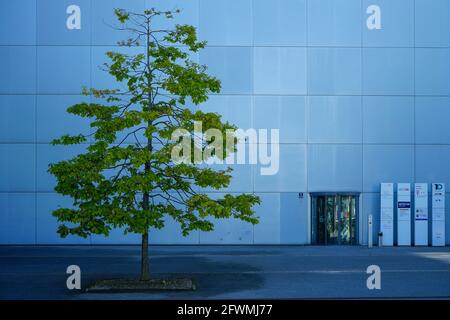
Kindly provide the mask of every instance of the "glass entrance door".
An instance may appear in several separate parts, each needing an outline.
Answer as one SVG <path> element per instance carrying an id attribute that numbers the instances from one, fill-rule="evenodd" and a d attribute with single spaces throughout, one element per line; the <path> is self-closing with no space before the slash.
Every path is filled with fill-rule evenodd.
<path id="1" fill-rule="evenodd" d="M 312 195 L 312 243 L 324 245 L 349 245 L 356 244 L 357 230 L 357 218 L 358 196 L 350 194 L 321 194 L 316 195 Z"/>

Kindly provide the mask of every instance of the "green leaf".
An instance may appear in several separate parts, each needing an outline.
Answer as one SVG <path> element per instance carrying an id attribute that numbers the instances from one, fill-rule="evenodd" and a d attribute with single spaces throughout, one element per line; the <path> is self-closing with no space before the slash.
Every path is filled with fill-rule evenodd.
<path id="1" fill-rule="evenodd" d="M 117 88 L 83 88 L 82 92 L 88 101 L 69 106 L 67 113 L 88 119 L 92 135 L 65 135 L 53 141 L 54 145 L 85 144 L 85 151 L 70 159 L 50 164 L 48 170 L 56 179 L 55 191 L 72 199 L 72 206 L 55 210 L 53 214 L 60 223 L 58 232 L 62 238 L 71 235 L 86 237 L 92 234 L 109 235 L 110 230 L 122 227 L 125 233 L 147 233 L 150 228 L 163 229 L 168 216 L 180 224 L 182 234 L 187 235 L 194 230 L 210 231 L 214 229 L 213 219 L 238 219 L 254 224 L 259 222 L 252 207 L 260 203 L 260 199 L 252 194 L 226 194 L 221 198 L 214 198 L 203 193 L 194 191 L 203 188 L 212 188 L 218 190 L 228 187 L 232 179 L 230 167 L 221 169 L 189 163 L 175 163 L 172 159 L 172 152 L 178 141 L 172 141 L 172 135 L 177 129 L 184 128 L 192 138 L 195 122 L 201 121 L 203 133 L 210 129 L 217 129 L 219 134 L 215 139 L 236 128 L 233 124 L 223 121 L 219 114 L 201 111 L 201 104 L 206 101 L 211 93 L 220 93 L 220 80 L 207 74 L 207 67 L 190 60 L 191 54 L 203 49 L 206 42 L 198 41 L 195 27 L 187 25 L 176 25 L 175 29 L 152 31 L 154 19 L 172 19 L 179 11 L 159 11 L 153 8 L 138 14 L 118 8 L 114 12 L 123 29 L 135 36 L 121 41 L 120 45 L 130 46 L 145 45 L 144 49 L 132 55 L 110 50 L 105 56 L 110 61 L 102 66 L 116 81 Z M 237 141 L 232 138 L 232 143 L 216 149 L 192 144 L 188 158 L 198 151 L 223 159 L 235 151 Z M 197 111 L 193 111 L 192 104 L 199 106 Z"/>

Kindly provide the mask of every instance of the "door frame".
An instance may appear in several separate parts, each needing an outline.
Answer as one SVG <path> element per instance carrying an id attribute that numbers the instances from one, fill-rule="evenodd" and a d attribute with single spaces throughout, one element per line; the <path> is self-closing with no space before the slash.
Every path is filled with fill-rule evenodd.
<path id="1" fill-rule="evenodd" d="M 351 196 L 355 197 L 355 213 L 356 217 L 355 226 L 355 237 L 354 241 L 355 241 L 354 245 L 360 245 L 360 233 L 359 235 L 360 228 L 359 224 L 360 220 L 360 198 L 361 192 L 355 192 L 349 191 L 351 192 L 310 192 L 309 195 L 310 202 L 309 207 L 310 214 L 309 215 L 310 220 L 309 225 L 310 232 L 309 233 L 310 244 L 315 245 L 318 244 L 313 242 L 313 232 L 317 232 L 314 229 L 314 221 L 318 219 L 314 216 L 316 212 L 314 207 L 317 201 L 313 198 L 316 198 L 319 196 Z"/>

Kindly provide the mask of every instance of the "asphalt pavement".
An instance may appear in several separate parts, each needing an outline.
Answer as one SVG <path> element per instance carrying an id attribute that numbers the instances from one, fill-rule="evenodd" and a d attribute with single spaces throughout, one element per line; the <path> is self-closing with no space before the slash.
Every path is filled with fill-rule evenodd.
<path id="1" fill-rule="evenodd" d="M 0 299 L 206 299 L 339 298 L 450 298 L 450 247 L 394 247 L 370 248 L 358 246 L 151 246 L 149 252 L 152 277 L 191 277 L 197 282 L 197 290 L 184 292 L 118 293 L 87 293 L 83 289 L 97 279 L 139 277 L 140 246 L 0 246 Z M 66 270 L 69 265 L 78 265 L 81 271 L 81 290 L 68 290 L 66 284 L 67 277 Z M 380 289 L 369 290 L 367 286 L 367 268 L 372 265 L 380 266 Z"/>

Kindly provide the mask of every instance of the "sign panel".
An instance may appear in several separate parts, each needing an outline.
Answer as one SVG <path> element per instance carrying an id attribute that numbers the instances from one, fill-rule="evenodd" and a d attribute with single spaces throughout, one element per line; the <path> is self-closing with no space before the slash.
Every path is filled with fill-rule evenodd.
<path id="1" fill-rule="evenodd" d="M 399 183 L 397 186 L 397 224 L 398 246 L 411 246 L 411 187 L 409 183 Z"/>
<path id="2" fill-rule="evenodd" d="M 445 183 L 433 183 L 432 186 L 432 246 L 445 246 Z"/>
<path id="3" fill-rule="evenodd" d="M 382 183 L 381 186 L 381 208 L 392 208 L 393 206 L 394 193 L 393 192 L 393 183 Z"/>
<path id="4" fill-rule="evenodd" d="M 381 183 L 381 188 L 380 219 L 380 230 L 383 234 L 383 241 L 382 246 L 393 246 L 393 224 L 394 194 L 393 183 Z"/>
<path id="5" fill-rule="evenodd" d="M 432 186 L 432 206 L 433 210 L 434 208 L 445 209 L 445 184 L 443 183 L 433 183 Z"/>
<path id="6" fill-rule="evenodd" d="M 415 186 L 415 203 L 416 207 L 423 208 L 427 208 L 428 206 L 428 185 L 425 183 L 416 183 Z"/>
<path id="7" fill-rule="evenodd" d="M 414 212 L 415 222 L 415 240 L 414 242 L 416 246 L 424 245 L 428 245 L 428 187 L 427 183 L 416 183 L 414 192 L 415 198 L 415 208 Z"/>

